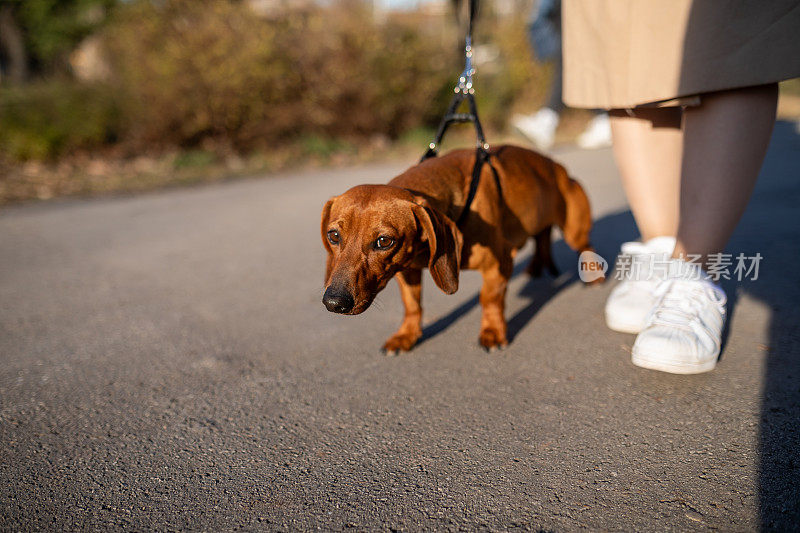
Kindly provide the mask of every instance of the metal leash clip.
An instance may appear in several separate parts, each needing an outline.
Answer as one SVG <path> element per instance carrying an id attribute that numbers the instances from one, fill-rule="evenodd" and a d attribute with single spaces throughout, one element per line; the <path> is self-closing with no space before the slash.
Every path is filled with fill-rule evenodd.
<path id="1" fill-rule="evenodd" d="M 473 65 L 473 51 L 471 43 L 471 36 L 466 36 L 465 53 L 465 68 L 460 77 L 454 91 L 455 93 L 474 94 L 474 91 L 472 78 L 476 71 Z"/>
<path id="2" fill-rule="evenodd" d="M 478 115 L 474 95 L 473 76 L 476 70 L 473 64 L 473 55 L 472 38 L 473 20 L 477 12 L 477 0 L 470 0 L 470 6 L 468 22 L 468 28 L 465 40 L 465 67 L 458 80 L 449 106 L 439 125 L 435 138 L 429 145 L 419 162 L 438 156 L 438 147 L 448 127 L 454 123 L 470 122 L 474 125 L 477 137 L 475 159 L 472 175 L 462 211 L 456 223 L 458 227 L 462 227 L 466 222 L 469 216 L 471 204 L 477 191 L 483 166 L 487 164 L 491 169 L 499 189 L 500 185 L 499 176 L 490 161 L 489 145 L 486 141 Z M 467 113 L 457 113 L 458 109 L 465 99 L 469 108 Z"/>
<path id="3" fill-rule="evenodd" d="M 428 149 L 422 157 L 421 161 L 437 155 L 439 146 L 448 127 L 452 124 L 470 122 L 474 125 L 477 137 L 476 146 L 478 150 L 488 151 L 489 145 L 486 141 L 478 115 L 474 97 L 475 92 L 473 82 L 473 76 L 476 70 L 473 64 L 473 49 L 471 41 L 471 35 L 467 34 L 465 41 L 465 67 L 454 88 L 454 95 L 448 108 L 439 125 L 435 138 L 429 145 Z M 469 108 L 467 113 L 457 113 L 458 109 L 465 99 Z"/>

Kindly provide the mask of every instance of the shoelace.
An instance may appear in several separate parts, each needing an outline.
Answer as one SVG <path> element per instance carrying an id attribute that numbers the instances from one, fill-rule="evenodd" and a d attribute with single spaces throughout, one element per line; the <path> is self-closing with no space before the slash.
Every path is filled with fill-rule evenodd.
<path id="1" fill-rule="evenodd" d="M 663 281 L 656 290 L 656 294 L 660 299 L 659 303 L 654 310 L 650 320 L 650 325 L 657 324 L 692 331 L 691 323 L 696 320 L 709 334 L 711 338 L 715 338 L 708 326 L 700 318 L 701 311 L 710 302 L 715 306 L 720 316 L 724 316 L 727 299 L 723 291 L 709 283 L 674 278 Z"/>

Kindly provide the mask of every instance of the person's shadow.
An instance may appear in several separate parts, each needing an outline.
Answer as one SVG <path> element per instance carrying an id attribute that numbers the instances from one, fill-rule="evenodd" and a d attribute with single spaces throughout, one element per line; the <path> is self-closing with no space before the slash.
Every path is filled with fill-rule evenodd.
<path id="1" fill-rule="evenodd" d="M 767 353 L 762 393 L 759 446 L 759 506 L 762 529 L 794 530 L 800 527 L 800 334 L 797 329 L 800 324 L 800 284 L 797 267 L 800 259 L 800 149 L 798 123 L 778 122 L 773 133 L 769 151 L 750 204 L 729 245 L 729 250 L 749 256 L 762 255 L 757 280 L 738 283 L 740 291 L 763 302 L 771 312 L 768 346 L 762 347 Z"/>

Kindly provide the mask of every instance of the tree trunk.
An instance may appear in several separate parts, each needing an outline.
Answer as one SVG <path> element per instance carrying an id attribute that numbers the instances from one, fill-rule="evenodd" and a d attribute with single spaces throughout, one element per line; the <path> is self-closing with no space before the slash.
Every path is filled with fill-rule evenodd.
<path id="1" fill-rule="evenodd" d="M 19 84 L 25 81 L 28 77 L 28 60 L 22 33 L 15 19 L 13 7 L 9 5 L 4 5 L 0 7 L 0 51 L 2 51 L 8 60 L 8 77 L 11 82 Z"/>

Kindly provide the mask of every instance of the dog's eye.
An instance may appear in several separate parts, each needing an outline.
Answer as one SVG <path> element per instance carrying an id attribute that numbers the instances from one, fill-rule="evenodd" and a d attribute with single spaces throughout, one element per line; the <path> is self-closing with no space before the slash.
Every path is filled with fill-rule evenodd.
<path id="1" fill-rule="evenodd" d="M 394 240 L 390 237 L 386 236 L 380 236 L 375 242 L 374 246 L 376 250 L 385 250 L 390 248 L 394 244 Z"/>
<path id="2" fill-rule="evenodd" d="M 340 235 L 338 231 L 336 230 L 331 230 L 327 232 L 327 237 L 330 243 L 335 245 L 340 243 Z"/>

